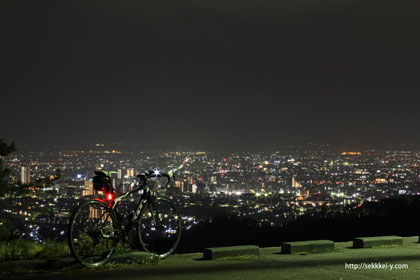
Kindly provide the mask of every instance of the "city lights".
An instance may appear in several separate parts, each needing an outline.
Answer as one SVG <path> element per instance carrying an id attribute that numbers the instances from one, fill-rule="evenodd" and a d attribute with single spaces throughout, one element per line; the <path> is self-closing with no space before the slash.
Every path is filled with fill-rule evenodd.
<path id="1" fill-rule="evenodd" d="M 14 201 L 2 211 L 2 215 L 23 225 L 17 230 L 39 240 L 61 236 L 44 230 L 47 226 L 53 226 L 59 234 L 64 230 L 72 210 L 81 199 L 96 197 L 109 201 L 114 201 L 114 195 L 95 190 L 91 179 L 96 168 L 108 171 L 115 171 L 112 176 L 116 196 L 136 185 L 136 175 L 155 166 L 152 174 L 159 177 L 161 168 L 178 165 L 177 157 L 186 156 L 183 165 L 187 164 L 167 189 L 161 191 L 181 205 L 183 214 L 182 220 L 186 230 L 205 221 L 221 208 L 225 214 L 245 218 L 251 218 L 271 226 L 284 225 L 303 215 L 313 215 L 322 207 L 326 207 L 327 211 L 346 211 L 347 207 L 354 209 L 360 208 L 365 202 L 376 201 L 397 195 L 418 195 L 420 191 L 417 187 L 420 177 L 416 166 L 420 166 L 420 153 L 405 151 L 366 151 L 337 153 L 329 149 L 308 150 L 304 148 L 289 152 L 224 153 L 220 152 L 142 152 L 137 154 L 118 148 L 119 153 L 107 153 L 109 147 L 101 153 L 99 150 L 81 150 L 67 151 L 49 155 L 32 153 L 28 155 L 18 154 L 6 158 L 5 164 L 14 172 L 23 176 L 28 182 L 34 182 L 53 173 L 56 168 L 60 168 L 64 175 L 47 187 L 30 186 L 28 195 L 16 197 L 2 197 L 3 200 Z M 142 195 L 142 191 L 134 196 L 128 197 L 126 207 Z M 349 162 L 349 155 L 354 159 Z"/>

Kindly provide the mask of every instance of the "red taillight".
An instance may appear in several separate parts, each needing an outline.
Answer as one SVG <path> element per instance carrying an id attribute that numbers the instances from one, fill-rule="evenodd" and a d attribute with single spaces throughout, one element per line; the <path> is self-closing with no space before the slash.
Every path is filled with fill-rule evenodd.
<path id="1" fill-rule="evenodd" d="M 113 200 L 113 194 L 111 193 L 109 193 L 107 197 L 108 200 Z"/>

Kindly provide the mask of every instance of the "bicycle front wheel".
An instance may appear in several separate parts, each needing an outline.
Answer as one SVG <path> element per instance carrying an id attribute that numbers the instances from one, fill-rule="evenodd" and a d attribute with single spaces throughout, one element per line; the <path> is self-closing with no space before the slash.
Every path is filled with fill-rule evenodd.
<path id="1" fill-rule="evenodd" d="M 68 233 L 68 239 L 70 250 L 78 262 L 87 267 L 96 267 L 104 264 L 108 261 L 115 249 L 118 243 L 117 224 L 117 220 L 113 212 L 109 209 L 105 203 L 95 200 L 89 200 L 84 202 L 75 209 L 70 219 Z"/>
<path id="2" fill-rule="evenodd" d="M 145 251 L 156 255 L 160 258 L 165 258 L 174 252 L 181 238 L 181 218 L 176 207 L 168 198 L 162 197 L 155 197 L 152 201 L 146 204 L 140 212 L 138 234 L 140 243 Z"/>

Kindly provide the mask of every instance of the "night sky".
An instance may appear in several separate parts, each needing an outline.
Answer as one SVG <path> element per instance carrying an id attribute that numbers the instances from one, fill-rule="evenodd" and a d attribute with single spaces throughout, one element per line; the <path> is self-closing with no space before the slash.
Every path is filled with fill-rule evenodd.
<path id="1" fill-rule="evenodd" d="M 13 1 L 1 2 L 0 13 L 3 29 L 0 47 L 1 138 L 21 144 L 62 144 L 122 141 L 128 139 L 142 143 L 151 142 L 170 144 L 221 146 L 249 149 L 263 149 L 285 144 L 316 142 L 353 146 L 362 144 L 381 145 L 420 142 L 420 119 L 418 115 L 420 96 L 420 1 L 281 0 L 257 1 L 242 0 L 98 1 Z"/>

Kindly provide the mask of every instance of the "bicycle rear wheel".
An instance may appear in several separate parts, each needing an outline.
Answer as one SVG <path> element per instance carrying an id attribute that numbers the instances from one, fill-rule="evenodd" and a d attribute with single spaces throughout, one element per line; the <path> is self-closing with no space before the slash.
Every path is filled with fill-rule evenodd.
<path id="1" fill-rule="evenodd" d="M 138 234 L 140 243 L 145 251 L 156 255 L 160 258 L 165 258 L 174 252 L 181 238 L 181 219 L 177 209 L 173 203 L 168 199 L 164 197 L 155 197 L 152 201 L 144 206 L 140 212 Z"/>
<path id="2" fill-rule="evenodd" d="M 89 200 L 84 202 L 75 209 L 70 219 L 68 233 L 68 241 L 71 252 L 78 262 L 87 267 L 96 267 L 105 264 L 109 259 L 117 246 L 118 240 L 117 227 L 118 229 L 117 220 L 114 213 L 109 209 L 105 203 L 95 200 Z"/>

